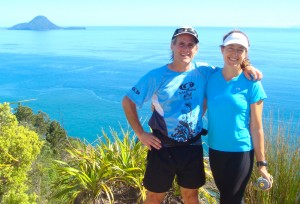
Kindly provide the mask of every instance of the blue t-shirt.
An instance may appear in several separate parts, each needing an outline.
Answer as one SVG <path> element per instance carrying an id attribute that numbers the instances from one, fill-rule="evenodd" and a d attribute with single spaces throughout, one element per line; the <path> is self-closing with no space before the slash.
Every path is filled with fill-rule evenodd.
<path id="1" fill-rule="evenodd" d="M 144 103 L 151 99 L 155 109 L 148 123 L 151 128 L 158 130 L 168 137 L 178 141 L 185 141 L 197 135 L 201 131 L 202 127 L 203 100 L 204 100 L 205 89 L 208 77 L 215 71 L 214 67 L 206 66 L 200 66 L 200 64 L 192 63 L 191 68 L 185 72 L 176 72 L 169 69 L 166 65 L 156 69 L 152 70 L 142 77 L 139 81 L 127 94 L 127 95 L 140 109 Z"/>
<path id="2" fill-rule="evenodd" d="M 222 69 L 218 69 L 214 74 L 212 74 L 208 81 L 206 92 L 208 111 L 208 128 L 209 132 L 208 137 L 208 143 L 209 147 L 215 150 L 231 152 L 243 152 L 253 150 L 253 145 L 249 130 L 250 116 L 250 105 L 266 98 L 267 97 L 262 86 L 260 81 L 251 81 L 246 78 L 243 73 L 229 81 L 225 80 L 222 74 Z"/>

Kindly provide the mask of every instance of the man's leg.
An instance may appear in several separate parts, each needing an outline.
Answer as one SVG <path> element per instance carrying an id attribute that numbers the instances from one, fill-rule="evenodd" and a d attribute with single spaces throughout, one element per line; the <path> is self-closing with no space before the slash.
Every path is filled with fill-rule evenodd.
<path id="1" fill-rule="evenodd" d="M 198 189 L 189 189 L 181 187 L 181 189 L 180 187 L 182 197 L 184 202 L 184 204 L 200 204 L 198 197 Z"/>
<path id="2" fill-rule="evenodd" d="M 144 187 L 147 189 L 146 200 L 143 202 L 146 204 L 159 204 L 163 201 L 167 191 L 172 187 L 172 183 L 174 179 L 175 175 L 174 164 L 172 157 L 170 157 L 169 152 L 165 146 L 159 150 L 153 149 L 150 151 L 148 151 L 146 171 L 144 176 L 143 183 Z"/>
<path id="3" fill-rule="evenodd" d="M 164 198 L 166 193 L 156 193 L 149 191 L 147 191 L 146 197 L 146 201 L 145 199 L 144 204 L 161 204 L 159 203 L 163 202 Z"/>
<path id="4" fill-rule="evenodd" d="M 177 174 L 177 182 L 180 187 L 182 197 L 185 204 L 199 204 L 198 193 L 198 189 L 205 184 L 205 175 L 203 159 L 203 150 L 202 146 L 194 145 L 190 145 L 184 146 L 179 151 L 175 152 L 178 153 L 177 158 L 179 171 L 178 169 Z"/>

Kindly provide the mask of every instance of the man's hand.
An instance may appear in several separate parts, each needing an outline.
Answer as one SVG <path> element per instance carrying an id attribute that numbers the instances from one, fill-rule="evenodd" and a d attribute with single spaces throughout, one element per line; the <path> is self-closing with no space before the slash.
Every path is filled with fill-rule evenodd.
<path id="1" fill-rule="evenodd" d="M 254 67 L 250 65 L 248 66 L 243 69 L 244 73 L 244 74 L 248 80 L 258 80 L 258 81 L 262 79 L 263 78 L 263 74 L 257 69 Z"/>
<path id="2" fill-rule="evenodd" d="M 161 142 L 158 138 L 152 135 L 151 133 L 143 132 L 142 134 L 138 135 L 138 137 L 142 144 L 144 144 L 150 151 L 152 147 L 158 150 L 162 147 Z"/>

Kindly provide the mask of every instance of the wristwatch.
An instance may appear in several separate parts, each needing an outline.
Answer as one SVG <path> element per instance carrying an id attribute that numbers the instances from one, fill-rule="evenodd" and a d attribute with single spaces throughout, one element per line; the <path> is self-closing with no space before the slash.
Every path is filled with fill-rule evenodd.
<path id="1" fill-rule="evenodd" d="M 257 161 L 256 165 L 257 163 L 257 167 L 264 166 L 268 166 L 268 162 L 266 161 Z"/>

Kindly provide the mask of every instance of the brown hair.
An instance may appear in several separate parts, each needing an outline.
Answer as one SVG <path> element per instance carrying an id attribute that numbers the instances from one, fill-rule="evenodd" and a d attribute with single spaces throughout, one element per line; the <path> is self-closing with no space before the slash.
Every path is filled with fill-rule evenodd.
<path id="1" fill-rule="evenodd" d="M 241 68 L 243 69 L 248 66 L 252 66 L 248 57 L 246 57 L 241 64 Z"/>

